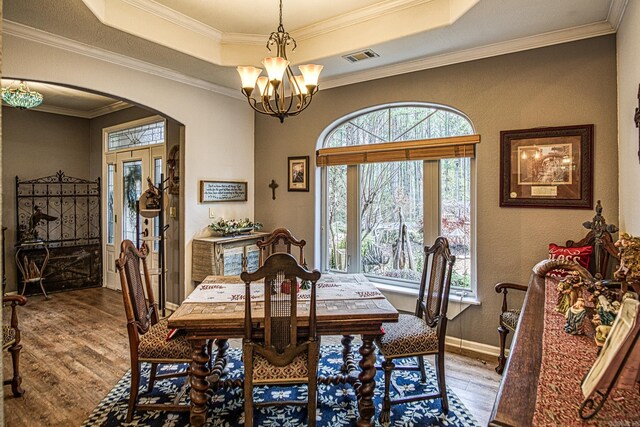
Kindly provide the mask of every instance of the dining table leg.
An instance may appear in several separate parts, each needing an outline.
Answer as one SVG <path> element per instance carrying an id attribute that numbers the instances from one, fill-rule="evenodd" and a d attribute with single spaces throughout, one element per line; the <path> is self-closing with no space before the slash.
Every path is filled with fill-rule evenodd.
<path id="1" fill-rule="evenodd" d="M 341 342 L 343 349 L 342 353 L 343 359 L 343 363 L 340 371 L 344 374 L 348 374 L 351 366 L 353 363 L 352 347 L 351 344 L 354 338 L 352 335 L 343 335 Z"/>
<path id="2" fill-rule="evenodd" d="M 359 365 L 361 370 L 359 377 L 359 386 L 357 391 L 358 399 L 358 406 L 359 418 L 357 422 L 357 427 L 369 427 L 374 425 L 375 407 L 373 399 L 375 388 L 375 381 L 376 371 L 375 364 L 376 360 L 374 343 L 375 335 L 362 335 L 362 344 L 359 350 L 361 357 Z"/>
<path id="3" fill-rule="evenodd" d="M 191 378 L 191 390 L 190 395 L 191 399 L 190 416 L 190 423 L 192 426 L 199 427 L 205 424 L 207 416 L 207 400 L 206 392 L 209 388 L 209 384 L 207 378 L 209 374 L 208 364 L 210 356 L 207 353 L 207 340 L 203 339 L 194 339 L 190 341 L 192 349 L 192 358 L 190 374 Z"/>
<path id="4" fill-rule="evenodd" d="M 229 347 L 228 340 L 226 339 L 216 339 L 215 343 L 217 347 L 216 358 L 215 356 L 213 367 L 211 371 L 208 379 L 210 384 L 215 384 L 219 381 L 223 374 L 226 366 L 228 362 L 228 358 L 227 351 Z"/>

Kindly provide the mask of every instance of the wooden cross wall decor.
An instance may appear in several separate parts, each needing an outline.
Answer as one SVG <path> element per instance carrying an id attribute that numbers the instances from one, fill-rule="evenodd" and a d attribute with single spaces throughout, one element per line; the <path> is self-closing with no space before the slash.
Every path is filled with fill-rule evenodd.
<path id="1" fill-rule="evenodd" d="M 276 189 L 279 185 L 272 179 L 271 183 L 269 185 L 272 191 L 272 200 L 274 200 L 276 199 L 276 195 L 275 193 Z"/>
<path id="2" fill-rule="evenodd" d="M 635 110 L 634 120 L 635 122 L 636 127 L 639 128 L 639 138 L 638 142 L 639 146 L 638 154 L 639 160 L 640 162 L 640 85 L 639 83 L 638 94 L 638 106 Z"/>

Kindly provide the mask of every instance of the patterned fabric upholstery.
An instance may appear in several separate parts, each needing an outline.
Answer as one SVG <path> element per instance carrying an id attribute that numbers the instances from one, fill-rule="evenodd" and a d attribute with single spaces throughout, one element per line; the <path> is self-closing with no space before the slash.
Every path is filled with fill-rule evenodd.
<path id="1" fill-rule="evenodd" d="M 2 325 L 3 331 L 3 347 L 11 345 L 15 341 L 16 333 L 15 329 L 10 326 L 6 325 Z"/>
<path id="2" fill-rule="evenodd" d="M 508 328 L 512 330 L 516 329 L 520 314 L 521 309 L 511 309 L 507 311 L 500 314 L 500 318 L 501 322 Z"/>
<path id="3" fill-rule="evenodd" d="M 424 320 L 413 315 L 401 314 L 397 323 L 383 323 L 384 335 L 376 339 L 376 343 L 381 353 L 387 358 L 405 357 L 433 352 L 437 352 L 438 348 L 438 341 L 436 329 L 429 327 Z"/>
<path id="4" fill-rule="evenodd" d="M 275 366 L 270 363 L 260 354 L 254 352 L 253 364 L 253 373 L 254 383 L 257 384 L 264 382 L 275 383 L 273 382 L 292 383 L 306 382 L 308 378 L 308 352 L 303 352 L 294 358 L 291 363 L 282 367 Z"/>
<path id="5" fill-rule="evenodd" d="M 191 353 L 191 347 L 186 337 L 182 334 L 177 334 L 167 342 L 166 337 L 169 332 L 167 319 L 162 319 L 156 324 L 150 327 L 148 332 L 140 337 L 139 352 L 139 359 L 142 361 L 154 360 L 155 361 L 171 361 L 176 360 L 189 362 L 192 360 Z"/>

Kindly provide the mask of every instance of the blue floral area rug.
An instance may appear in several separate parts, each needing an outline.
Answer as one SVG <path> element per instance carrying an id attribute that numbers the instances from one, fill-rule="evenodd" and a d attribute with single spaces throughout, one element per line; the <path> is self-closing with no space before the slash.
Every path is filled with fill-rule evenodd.
<path id="1" fill-rule="evenodd" d="M 477 422 L 457 397 L 448 389 L 449 412 L 447 416 L 442 415 L 440 399 L 392 405 L 391 425 L 399 427 L 428 426 L 479 426 Z M 318 384 L 318 396 L 317 425 L 334 427 L 355 426 L 358 415 L 356 394 L 351 385 L 322 385 Z M 130 384 L 130 372 L 127 372 L 87 419 L 82 426 L 125 426 Z M 230 427 L 244 425 L 244 408 L 243 391 L 239 389 L 211 391 L 207 422 L 208 426 Z M 256 408 L 254 412 L 254 425 L 274 427 L 306 426 L 307 408 L 302 406 Z M 150 365 L 143 364 L 139 403 L 160 403 L 171 402 L 184 387 L 185 377 L 157 380 L 152 393 L 146 393 L 146 387 L 149 376 Z M 436 390 L 436 377 L 434 369 L 426 362 L 428 381 L 421 384 L 418 371 L 395 371 L 391 377 L 396 389 L 408 396 L 413 394 L 430 393 Z M 189 412 L 137 411 L 130 425 L 142 427 L 173 427 L 189 425 Z M 290 400 L 295 399 L 306 400 L 306 385 L 296 387 L 255 387 L 254 392 L 254 401 Z M 322 358 L 319 367 L 319 375 L 326 376 L 339 372 L 342 361 L 342 346 L 322 346 Z M 228 375 L 233 378 L 242 376 L 241 350 L 229 349 Z M 378 370 L 374 400 L 376 407 L 376 419 L 380 412 L 384 390 L 382 372 Z M 184 370 L 185 365 L 161 365 L 158 374 Z M 188 387 L 181 401 L 189 403 Z M 405 363 L 415 362 L 414 358 Z M 359 354 L 354 355 L 359 361 Z"/>

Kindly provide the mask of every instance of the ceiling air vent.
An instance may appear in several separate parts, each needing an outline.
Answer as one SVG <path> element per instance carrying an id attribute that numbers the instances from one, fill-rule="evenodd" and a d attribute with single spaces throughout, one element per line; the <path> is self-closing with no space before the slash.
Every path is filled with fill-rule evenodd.
<path id="1" fill-rule="evenodd" d="M 352 53 L 342 56 L 343 58 L 352 63 L 353 63 L 373 58 L 380 56 L 369 48 L 365 50 Z"/>

